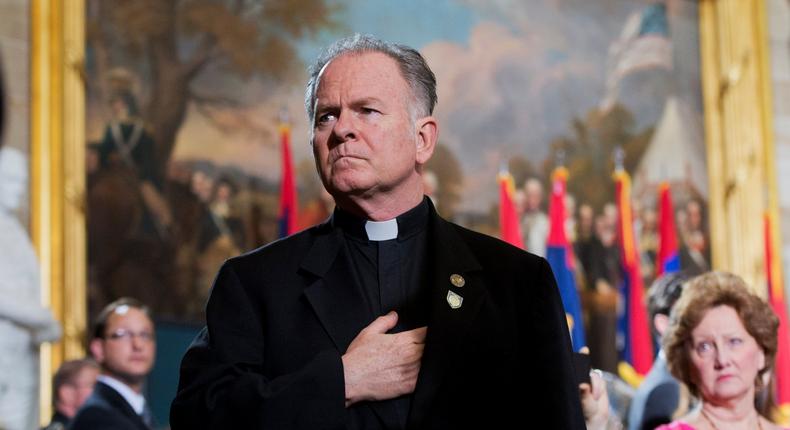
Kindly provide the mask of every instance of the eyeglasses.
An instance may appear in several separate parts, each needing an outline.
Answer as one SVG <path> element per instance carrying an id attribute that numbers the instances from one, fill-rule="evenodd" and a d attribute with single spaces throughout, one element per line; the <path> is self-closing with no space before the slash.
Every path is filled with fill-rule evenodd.
<path id="1" fill-rule="evenodd" d="M 130 330 L 122 329 L 118 329 L 111 333 L 106 336 L 109 340 L 123 340 L 128 341 L 132 340 L 136 337 L 140 339 L 145 342 L 152 342 L 156 339 L 154 333 L 147 331 L 135 332 Z"/>

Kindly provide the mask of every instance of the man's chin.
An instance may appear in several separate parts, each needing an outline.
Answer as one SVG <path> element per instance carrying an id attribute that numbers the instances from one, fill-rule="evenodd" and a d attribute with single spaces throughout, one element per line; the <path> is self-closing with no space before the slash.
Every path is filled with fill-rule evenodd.
<path id="1" fill-rule="evenodd" d="M 364 181 L 356 180 L 351 178 L 332 179 L 330 193 L 334 196 L 338 195 L 343 196 L 356 196 L 363 195 L 371 189 L 372 187 Z"/>
<path id="2" fill-rule="evenodd" d="M 138 369 L 123 371 L 115 371 L 110 375 L 130 386 L 141 384 L 145 380 L 147 376 L 150 371 L 150 367 L 146 369 Z"/>

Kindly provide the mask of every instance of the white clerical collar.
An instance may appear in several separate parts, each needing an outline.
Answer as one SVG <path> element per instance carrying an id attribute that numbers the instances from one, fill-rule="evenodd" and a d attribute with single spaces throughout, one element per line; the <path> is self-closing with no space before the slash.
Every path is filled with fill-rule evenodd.
<path id="1" fill-rule="evenodd" d="M 118 392 L 129 404 L 138 415 L 143 413 L 145 405 L 145 399 L 143 395 L 137 393 L 124 383 L 108 375 L 102 375 L 97 376 L 97 380 L 109 386 Z"/>
<path id="2" fill-rule="evenodd" d="M 365 228 L 369 240 L 374 241 L 382 241 L 394 239 L 398 237 L 398 227 L 397 218 L 384 221 L 366 221 Z"/>

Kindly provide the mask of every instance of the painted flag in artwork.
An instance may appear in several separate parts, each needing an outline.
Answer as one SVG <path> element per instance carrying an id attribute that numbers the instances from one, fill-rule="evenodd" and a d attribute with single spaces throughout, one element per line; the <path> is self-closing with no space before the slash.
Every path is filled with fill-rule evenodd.
<path id="1" fill-rule="evenodd" d="M 680 265 L 678 247 L 678 242 L 674 219 L 674 212 L 669 183 L 663 181 L 659 188 L 659 234 L 656 276 L 657 277 L 665 273 L 673 273 L 680 270 Z"/>
<path id="2" fill-rule="evenodd" d="M 773 229 L 774 225 L 773 218 L 769 213 L 765 213 L 764 220 L 765 257 L 766 276 L 768 283 L 768 296 L 770 304 L 779 318 L 780 322 L 778 333 L 778 348 L 775 365 L 776 387 L 776 398 L 780 414 L 783 420 L 790 422 L 790 330 L 788 326 L 787 303 L 785 299 L 781 273 L 781 266 L 777 260 L 776 245 L 774 241 Z"/>
<path id="3" fill-rule="evenodd" d="M 573 349 L 577 351 L 586 345 L 582 311 L 573 271 L 572 256 L 570 252 L 571 247 L 566 234 L 565 227 L 567 216 L 565 205 L 565 200 L 568 171 L 563 167 L 557 167 L 552 175 L 552 191 L 549 206 L 549 217 L 550 227 L 547 242 L 546 257 L 554 273 L 561 297 L 570 331 Z"/>
<path id="4" fill-rule="evenodd" d="M 618 345 L 621 363 L 620 367 L 631 368 L 636 374 L 644 376 L 649 370 L 652 365 L 653 356 L 651 335 L 649 329 L 637 244 L 633 224 L 633 215 L 631 205 L 631 184 L 630 177 L 624 169 L 617 169 L 614 175 L 616 190 L 616 200 L 618 211 L 618 240 L 620 252 L 621 282 L 618 288 L 621 300 L 621 310 L 618 316 Z"/>
<path id="5" fill-rule="evenodd" d="M 514 180 L 512 176 L 509 172 L 502 170 L 498 175 L 500 203 L 499 208 L 500 234 L 501 239 L 515 246 L 524 249 L 521 233 L 520 224 L 514 200 Z"/>
<path id="6" fill-rule="evenodd" d="M 616 103 L 619 81 L 629 74 L 638 70 L 657 68 L 668 70 L 673 68 L 672 52 L 666 6 L 665 2 L 659 1 L 649 5 L 631 14 L 627 20 L 618 39 L 610 44 L 607 61 L 606 95 L 600 106 L 601 110 L 607 111 Z"/>
<path id="7" fill-rule="evenodd" d="M 278 218 L 279 224 L 279 237 L 284 237 L 296 232 L 297 228 L 297 198 L 290 145 L 290 125 L 286 122 L 282 122 L 279 127 L 279 131 L 281 143 L 281 163 L 282 167 L 281 172 L 280 195 Z"/>

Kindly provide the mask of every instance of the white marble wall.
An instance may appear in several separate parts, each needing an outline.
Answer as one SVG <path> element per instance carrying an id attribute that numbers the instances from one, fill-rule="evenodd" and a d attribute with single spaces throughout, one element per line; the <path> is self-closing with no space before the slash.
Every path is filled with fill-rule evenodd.
<path id="1" fill-rule="evenodd" d="M 778 186 L 782 236 L 782 244 L 783 268 L 786 290 L 790 285 L 790 0 L 767 0 L 767 13 L 769 28 L 771 62 L 773 85 L 774 128 L 777 181 Z"/>

